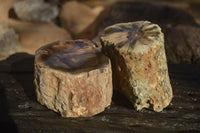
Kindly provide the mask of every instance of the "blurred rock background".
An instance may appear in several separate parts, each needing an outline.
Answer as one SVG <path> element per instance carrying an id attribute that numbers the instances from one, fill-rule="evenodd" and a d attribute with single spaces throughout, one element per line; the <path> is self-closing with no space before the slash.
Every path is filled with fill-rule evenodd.
<path id="1" fill-rule="evenodd" d="M 159 25 L 162 29 L 165 35 L 165 45 L 168 63 L 179 64 L 200 64 L 200 4 L 200 0 L 148 0 L 144 1 L 124 0 L 69 0 L 8 0 L 10 1 L 0 0 L 0 24 L 11 31 L 5 34 L 5 32 L 0 32 L 0 53 L 0 59 L 4 59 L 17 52 L 23 52 L 34 55 L 35 51 L 42 46 L 56 41 L 63 40 L 78 39 L 82 38 L 89 39 L 97 39 L 97 35 L 100 34 L 105 27 L 116 23 L 143 20 L 148 20 Z M 7 36 L 11 38 L 16 38 L 17 43 L 10 43 L 12 42 Z"/>

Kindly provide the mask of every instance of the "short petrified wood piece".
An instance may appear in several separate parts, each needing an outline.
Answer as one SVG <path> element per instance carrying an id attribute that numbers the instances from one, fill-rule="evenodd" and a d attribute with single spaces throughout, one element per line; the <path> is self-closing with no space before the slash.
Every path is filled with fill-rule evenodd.
<path id="1" fill-rule="evenodd" d="M 109 58 L 105 56 L 97 46 L 93 42 L 86 40 L 77 40 L 73 41 L 66 41 L 54 43 L 43 47 L 36 51 L 35 64 L 35 80 L 37 99 L 41 104 L 46 106 L 54 111 L 60 113 L 64 117 L 85 117 L 92 116 L 103 111 L 108 106 L 111 104 L 112 92 L 112 77 L 111 64 Z"/>
<path id="2" fill-rule="evenodd" d="M 112 65 L 113 75 L 113 83 L 114 89 L 116 89 L 123 94 L 132 102 L 134 106 L 137 110 L 141 110 L 143 108 L 151 108 L 158 112 L 163 110 L 170 102 L 172 98 L 172 90 L 169 79 L 168 73 L 168 69 L 166 61 L 166 57 L 164 47 L 164 41 L 163 34 L 159 26 L 151 23 L 147 21 L 139 21 L 131 23 L 120 23 L 106 28 L 103 34 L 100 38 L 103 46 L 103 51 L 110 57 Z"/>

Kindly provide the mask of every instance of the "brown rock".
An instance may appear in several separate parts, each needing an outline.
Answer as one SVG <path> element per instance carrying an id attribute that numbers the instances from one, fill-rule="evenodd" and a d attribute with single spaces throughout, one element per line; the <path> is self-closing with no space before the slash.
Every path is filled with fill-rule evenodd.
<path id="1" fill-rule="evenodd" d="M 111 6 L 111 9 L 109 14 L 108 12 L 108 17 L 105 21 L 101 23 L 100 27 L 104 29 L 106 27 L 113 24 L 125 22 L 130 22 L 142 20 L 148 20 L 152 22 L 160 25 L 163 24 L 174 24 L 174 25 L 178 24 L 182 24 L 195 25 L 196 23 L 193 17 L 188 13 L 180 8 L 177 8 L 173 6 L 170 6 L 170 4 L 167 4 L 159 2 L 118 2 Z"/>
<path id="2" fill-rule="evenodd" d="M 200 32 L 200 27 L 198 26 L 182 25 L 179 25 L 175 26 L 169 26 L 168 28 L 164 29 L 165 35 L 166 44 L 165 48 L 166 48 L 167 59 L 169 63 L 180 64 L 180 63 L 195 64 L 200 64 L 200 36 L 199 38 Z"/>
<path id="3" fill-rule="evenodd" d="M 112 78 L 111 65 L 109 60 L 106 56 L 101 53 L 101 49 L 97 47 L 94 43 L 86 40 L 77 40 L 75 41 L 71 41 L 59 42 L 48 45 L 43 47 L 36 52 L 35 65 L 35 80 L 37 99 L 41 104 L 47 106 L 48 108 L 60 113 L 64 117 L 85 117 L 92 116 L 103 111 L 108 106 L 111 104 L 112 92 Z"/>
<path id="4" fill-rule="evenodd" d="M 75 36 L 80 33 L 86 28 L 96 19 L 99 14 L 103 9 L 104 8 L 100 6 L 94 7 L 96 8 L 91 8 L 86 5 L 80 3 L 75 1 L 70 1 L 72 2 L 66 2 L 62 7 L 62 9 L 60 15 L 61 24 L 64 28 L 68 30 Z"/>
<path id="5" fill-rule="evenodd" d="M 34 54 L 37 49 L 46 44 L 61 40 L 71 39 L 71 37 L 69 33 L 65 30 L 59 27 L 52 23 L 37 23 L 37 24 L 26 22 L 22 22 L 11 19 L 9 19 L 8 23 L 10 27 L 11 27 L 16 30 L 15 31 L 19 33 L 21 45 L 22 45 L 23 51 L 27 52 L 31 54 Z"/>
<path id="6" fill-rule="evenodd" d="M 172 4 L 160 2 L 146 2 L 142 1 L 138 2 L 132 1 L 126 2 L 128 1 L 120 1 L 122 2 L 117 2 L 110 7 L 110 8 L 103 12 L 104 14 L 100 15 L 93 24 L 89 27 L 85 29 L 83 35 L 86 34 L 88 39 L 95 37 L 97 34 L 104 30 L 105 27 L 118 23 L 132 22 L 137 21 L 143 20 L 147 20 L 160 25 L 163 30 L 164 23 L 165 24 L 170 24 L 174 25 L 179 24 L 185 24 L 194 25 L 196 24 L 194 18 L 188 13 L 180 8 L 180 3 L 179 6 L 175 5 L 171 6 Z"/>
<path id="7" fill-rule="evenodd" d="M 138 21 L 131 23 L 122 23 L 111 26 L 106 28 L 101 38 L 100 38 L 105 52 L 110 58 L 112 63 L 112 67 L 114 84 L 114 88 L 123 94 L 132 102 L 134 106 L 137 110 L 141 110 L 143 108 L 152 108 L 156 111 L 161 111 L 167 106 L 168 106 L 172 98 L 172 90 L 169 79 L 166 59 L 164 47 L 164 43 L 163 34 L 159 26 L 151 23 L 147 21 Z"/>

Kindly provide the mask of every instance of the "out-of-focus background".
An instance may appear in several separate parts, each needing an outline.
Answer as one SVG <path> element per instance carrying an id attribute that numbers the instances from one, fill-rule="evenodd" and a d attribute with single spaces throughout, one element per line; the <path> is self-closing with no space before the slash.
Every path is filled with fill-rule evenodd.
<path id="1" fill-rule="evenodd" d="M 70 39 L 97 39 L 97 35 L 101 33 L 104 28 L 115 23 L 136 21 L 143 20 L 147 20 L 157 24 L 161 27 L 165 35 L 165 45 L 168 62 L 178 64 L 182 63 L 191 64 L 200 64 L 200 41 L 199 36 L 200 30 L 199 26 L 200 22 L 200 0 L 152 0 L 141 1 L 127 0 L 81 0 L 77 1 L 63 0 L 8 0 L 10 1 L 1 0 L 0 9 L 0 58 L 4 59 L 10 55 L 17 52 L 25 52 L 30 54 L 34 54 L 36 49 L 42 46 L 56 41 Z"/>
<path id="2" fill-rule="evenodd" d="M 191 132 L 200 132 L 200 64 L 200 0 L 105 0 L 17 0 L 0 0 L 0 127 L 1 131 L 10 132 L 28 132 L 32 133 L 39 132 L 108 132 L 167 132 L 178 132 L 182 133 Z M 157 24 L 161 27 L 165 37 L 165 49 L 168 63 L 170 80 L 172 85 L 174 96 L 171 104 L 163 111 L 159 113 L 144 109 L 140 112 L 135 111 L 127 102 L 117 96 L 113 96 L 112 105 L 100 114 L 90 118 L 65 119 L 41 105 L 37 102 L 33 83 L 34 77 L 34 54 L 37 49 L 52 42 L 65 40 L 78 39 L 83 39 L 98 40 L 98 35 L 100 35 L 104 28 L 110 25 L 123 22 L 139 21 L 146 20 Z"/>

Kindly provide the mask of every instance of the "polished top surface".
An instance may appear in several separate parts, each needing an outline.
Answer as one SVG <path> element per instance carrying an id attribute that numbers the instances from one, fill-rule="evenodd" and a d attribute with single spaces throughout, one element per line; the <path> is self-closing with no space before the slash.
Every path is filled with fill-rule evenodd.
<path id="1" fill-rule="evenodd" d="M 79 72 L 88 71 L 102 66 L 106 64 L 108 64 L 108 58 L 102 54 L 101 49 L 96 46 L 96 44 L 90 41 L 86 40 L 78 40 L 74 41 L 70 41 L 60 42 L 53 43 L 43 47 L 36 52 L 36 55 L 39 54 L 38 59 L 38 61 L 43 63 L 46 65 L 55 69 L 59 69 L 65 71 L 75 72 Z"/>

